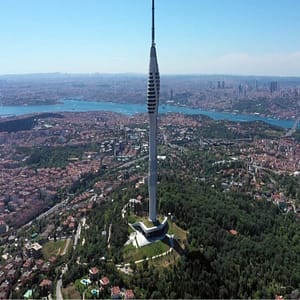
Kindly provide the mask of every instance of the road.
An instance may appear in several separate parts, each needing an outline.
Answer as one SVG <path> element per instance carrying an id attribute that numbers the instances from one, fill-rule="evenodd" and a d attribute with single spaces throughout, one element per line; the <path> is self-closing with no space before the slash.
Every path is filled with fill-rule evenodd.
<path id="1" fill-rule="evenodd" d="M 168 145 L 168 139 L 167 135 L 166 130 L 163 130 L 163 134 L 164 144 L 167 145 Z"/>
<path id="2" fill-rule="evenodd" d="M 75 249 L 78 243 L 79 237 L 80 239 L 81 231 L 81 223 L 82 223 L 84 227 L 86 220 L 85 216 L 84 218 L 81 219 L 78 225 L 76 233 L 74 238 L 74 242 L 73 249 Z"/>
<path id="3" fill-rule="evenodd" d="M 111 235 L 112 223 L 110 223 L 108 237 L 107 241 L 108 245 L 108 250 L 110 247 L 110 241 Z"/>
<path id="4" fill-rule="evenodd" d="M 39 220 L 58 210 L 61 207 L 65 205 L 66 205 L 69 200 L 69 197 L 66 198 L 66 199 L 59 203 L 54 206 L 42 214 L 37 217 L 36 219 Z"/>
<path id="5" fill-rule="evenodd" d="M 63 297 L 61 291 L 62 284 L 62 280 L 61 278 L 57 281 L 56 290 L 56 299 L 59 300 L 63 300 Z"/>
<path id="6" fill-rule="evenodd" d="M 54 206 L 48 210 L 37 217 L 36 216 L 36 220 L 39 220 L 45 217 L 59 209 L 61 207 L 65 205 L 66 205 L 69 200 L 69 197 L 66 198 L 66 199 L 59 203 Z M 21 229 L 31 226 L 31 225 L 33 221 L 32 219 L 31 221 L 25 224 L 21 227 Z"/>
<path id="7" fill-rule="evenodd" d="M 295 121 L 295 123 L 294 123 L 292 128 L 287 132 L 285 136 L 287 137 L 292 135 L 292 134 L 296 132 L 298 125 L 300 121 L 300 117 L 298 117 Z"/>
<path id="8" fill-rule="evenodd" d="M 134 164 L 135 164 L 140 161 L 144 160 L 149 157 L 147 156 L 149 155 L 145 155 L 141 157 L 132 161 L 130 161 L 116 167 L 115 168 L 116 170 L 124 168 L 127 168 Z"/>
<path id="9" fill-rule="evenodd" d="M 68 265 L 64 265 L 66 266 L 63 269 L 62 267 L 62 271 L 60 277 L 61 278 L 57 281 L 56 288 L 56 300 L 63 300 L 63 297 L 61 292 L 62 282 L 62 277 L 64 273 L 68 270 Z"/>
<path id="10" fill-rule="evenodd" d="M 64 249 L 60 255 L 62 256 L 65 255 L 66 252 L 71 241 L 71 238 L 67 238 L 66 243 Z"/>
<path id="11" fill-rule="evenodd" d="M 257 164 L 251 164 L 253 165 L 249 165 L 253 167 L 253 168 L 257 168 L 259 170 L 263 170 L 273 172 L 275 174 L 280 175 L 286 171 L 278 170 L 278 171 L 268 168 L 261 166 L 255 165 Z"/>

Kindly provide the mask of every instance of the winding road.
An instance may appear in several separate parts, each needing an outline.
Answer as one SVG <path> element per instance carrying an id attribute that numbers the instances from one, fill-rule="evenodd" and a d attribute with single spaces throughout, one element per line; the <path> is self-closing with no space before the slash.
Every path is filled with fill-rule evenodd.
<path id="1" fill-rule="evenodd" d="M 63 297 L 61 291 L 62 284 L 62 280 L 61 278 L 57 281 L 56 290 L 56 299 L 59 300 L 63 300 Z"/>

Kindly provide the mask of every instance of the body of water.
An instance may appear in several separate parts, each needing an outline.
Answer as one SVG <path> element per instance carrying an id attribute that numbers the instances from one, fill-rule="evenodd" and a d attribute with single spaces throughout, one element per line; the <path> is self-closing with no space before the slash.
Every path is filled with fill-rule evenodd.
<path id="1" fill-rule="evenodd" d="M 97 111 L 110 111 L 130 115 L 138 113 L 147 113 L 147 108 L 146 104 L 127 104 L 107 102 L 95 102 L 76 100 L 64 100 L 61 104 L 49 105 L 16 106 L 0 106 L 0 117 L 46 112 L 74 112 Z M 202 114 L 217 120 L 228 120 L 240 122 L 249 121 L 254 121 L 258 120 L 261 121 L 284 128 L 292 128 L 294 121 L 292 120 L 281 120 L 263 117 L 256 115 L 245 115 L 230 113 L 211 111 L 168 105 L 164 105 L 159 108 L 160 113 L 168 113 L 166 112 L 181 113 L 191 115 Z"/>

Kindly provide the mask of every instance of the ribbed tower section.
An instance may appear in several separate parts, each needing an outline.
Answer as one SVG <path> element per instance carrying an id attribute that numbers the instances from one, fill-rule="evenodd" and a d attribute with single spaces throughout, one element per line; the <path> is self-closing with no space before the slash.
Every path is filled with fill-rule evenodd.
<path id="1" fill-rule="evenodd" d="M 149 75 L 148 79 L 147 102 L 148 111 L 149 119 L 149 164 L 148 179 L 149 201 L 149 220 L 156 223 L 157 217 L 157 118 L 159 101 L 160 83 L 160 79 L 157 59 L 155 43 L 154 34 L 154 0 L 152 0 L 152 43 L 150 51 Z"/>

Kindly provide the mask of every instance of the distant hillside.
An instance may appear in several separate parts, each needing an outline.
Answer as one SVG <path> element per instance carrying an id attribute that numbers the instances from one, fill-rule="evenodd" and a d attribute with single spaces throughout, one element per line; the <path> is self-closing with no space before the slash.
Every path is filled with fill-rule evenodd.
<path id="1" fill-rule="evenodd" d="M 37 123 L 37 119 L 42 119 L 51 117 L 58 118 L 62 118 L 64 117 L 60 114 L 50 113 L 44 113 L 42 114 L 24 117 L 16 119 L 12 119 L 0 121 L 0 132 L 16 132 L 26 130 L 31 130 Z"/>

